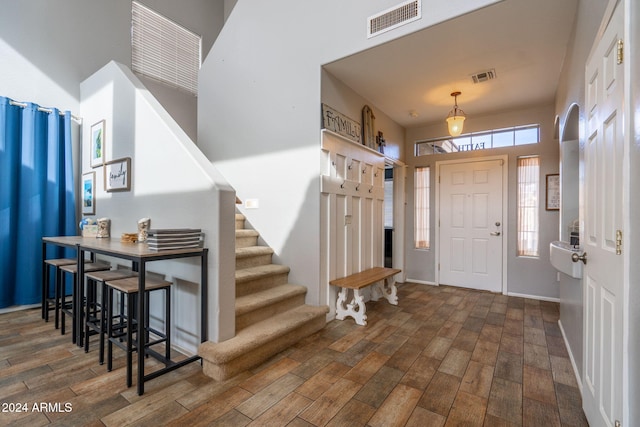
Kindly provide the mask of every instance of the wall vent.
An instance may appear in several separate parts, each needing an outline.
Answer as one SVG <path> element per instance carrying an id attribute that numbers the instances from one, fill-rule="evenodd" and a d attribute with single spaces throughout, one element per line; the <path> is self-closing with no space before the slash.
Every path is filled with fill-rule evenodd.
<path id="1" fill-rule="evenodd" d="M 471 75 L 472 80 L 474 84 L 480 83 L 497 78 L 496 74 L 495 69 L 492 69 L 484 71 Z"/>
<path id="2" fill-rule="evenodd" d="M 367 38 L 369 38 L 391 30 L 419 19 L 421 19 L 421 4 L 420 0 L 411 0 L 394 7 L 381 12 L 368 18 Z"/>

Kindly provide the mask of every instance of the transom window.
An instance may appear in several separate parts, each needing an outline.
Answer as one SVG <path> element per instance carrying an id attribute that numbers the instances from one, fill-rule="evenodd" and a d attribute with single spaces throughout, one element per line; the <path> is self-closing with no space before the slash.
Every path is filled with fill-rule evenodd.
<path id="1" fill-rule="evenodd" d="M 533 124 L 531 125 L 519 126 L 465 134 L 457 137 L 444 137 L 418 141 L 415 144 L 415 155 L 419 156 L 439 154 L 500 148 L 531 144 L 535 144 L 540 142 L 540 124 Z"/>

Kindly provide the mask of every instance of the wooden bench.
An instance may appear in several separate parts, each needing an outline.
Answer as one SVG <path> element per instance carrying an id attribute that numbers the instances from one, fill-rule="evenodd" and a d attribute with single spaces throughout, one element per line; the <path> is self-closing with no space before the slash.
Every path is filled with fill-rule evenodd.
<path id="1" fill-rule="evenodd" d="M 402 271 L 399 269 L 379 267 L 375 267 L 341 278 L 330 280 L 330 284 L 341 288 L 337 298 L 336 309 L 336 319 L 343 320 L 348 316 L 353 317 L 358 325 L 367 325 L 366 307 L 360 290 L 373 284 L 371 298 L 373 301 L 377 301 L 381 296 L 387 299 L 390 304 L 398 305 L 397 289 L 393 276 Z M 353 298 L 347 303 L 349 290 L 353 291 Z"/>

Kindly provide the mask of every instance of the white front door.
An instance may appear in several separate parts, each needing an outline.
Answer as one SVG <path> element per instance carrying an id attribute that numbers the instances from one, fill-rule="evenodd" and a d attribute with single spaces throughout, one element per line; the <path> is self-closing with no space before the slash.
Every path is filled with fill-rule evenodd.
<path id="1" fill-rule="evenodd" d="M 602 37 L 596 42 L 586 67 L 586 128 L 584 192 L 585 197 L 583 247 L 587 261 L 584 267 L 583 281 L 584 297 L 584 343 L 583 408 L 591 426 L 615 426 L 617 420 L 622 422 L 623 323 L 624 309 L 622 248 L 617 238 L 623 231 L 623 211 L 625 204 L 623 193 L 623 166 L 624 150 L 623 127 L 623 66 L 619 64 L 617 52 L 618 40 L 622 40 L 623 22 L 623 5 L 619 3 Z"/>
<path id="2" fill-rule="evenodd" d="M 503 228 L 503 175 L 504 159 L 439 164 L 439 213 L 438 217 L 440 225 L 439 252 L 439 283 L 443 284 L 498 292 L 502 292 Z"/>

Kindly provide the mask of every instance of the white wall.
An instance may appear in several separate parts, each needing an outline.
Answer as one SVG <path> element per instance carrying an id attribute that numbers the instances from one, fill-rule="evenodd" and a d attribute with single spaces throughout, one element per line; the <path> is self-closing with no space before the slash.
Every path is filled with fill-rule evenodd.
<path id="1" fill-rule="evenodd" d="M 95 218 L 111 218 L 111 236 L 117 238 L 124 232 L 136 232 L 139 218 L 150 217 L 152 228 L 201 228 L 205 234 L 205 246 L 209 248 L 209 325 L 210 341 L 219 340 L 219 328 L 234 324 L 234 312 L 226 308 L 235 297 L 234 276 L 235 266 L 234 241 L 234 192 L 182 130 L 127 67 L 111 62 L 81 84 L 81 112 L 87 124 L 105 120 L 105 142 L 104 149 L 106 161 L 127 157 L 131 158 L 131 191 L 109 193 L 104 190 L 104 167 L 91 168 L 89 160 L 90 125 L 83 127 L 83 155 L 81 160 L 83 173 L 96 173 Z M 172 330 L 175 344 L 194 353 L 200 341 L 199 304 L 200 262 L 188 260 L 154 262 L 147 266 L 148 271 L 165 274 L 175 284 L 172 288 L 173 300 Z"/>
<path id="2" fill-rule="evenodd" d="M 318 305 L 320 301 L 320 278 L 320 200 L 319 191 L 320 157 L 321 65 L 495 2 L 490 0 L 460 0 L 430 4 L 420 20 L 371 39 L 366 38 L 366 18 L 396 4 L 397 0 L 331 0 L 320 2 L 242 0 L 237 2 L 201 70 L 200 77 L 198 140 L 204 152 L 216 165 L 237 191 L 240 199 L 259 198 L 260 207 L 254 210 L 242 209 L 249 221 L 276 252 L 275 260 L 291 266 L 290 281 L 308 286 L 307 302 Z"/>
<path id="3" fill-rule="evenodd" d="M 131 62 L 131 0 L 108 1 L 96 0 L 30 0 L 24 1 L 0 0 L 0 57 L 3 65 L 0 69 L 0 94 L 19 101 L 35 102 L 44 106 L 57 107 L 78 114 L 80 99 L 80 83 L 111 60 L 130 66 Z M 178 2 L 167 0 L 141 0 L 148 6 L 203 36 L 203 57 L 209 51 L 223 25 L 223 0 L 185 0 Z M 174 117 L 194 140 L 197 134 L 196 113 L 197 101 L 195 97 L 186 98 L 184 93 L 163 85 L 155 85 L 152 90 Z"/>
<path id="4" fill-rule="evenodd" d="M 190 0 L 177 2 L 173 0 L 138 0 L 153 10 L 181 25 L 193 32 L 202 36 L 201 48 L 203 62 L 224 24 L 225 11 L 224 0 Z M 197 97 L 185 91 L 179 90 L 148 78 L 138 76 L 151 93 L 156 97 L 174 119 L 183 129 L 192 140 L 197 143 Z M 130 65 L 130 53 L 129 60 L 123 64 Z"/>
<path id="5" fill-rule="evenodd" d="M 506 223 L 509 238 L 508 245 L 507 262 L 508 274 L 506 288 L 509 294 L 556 300 L 559 298 L 556 270 L 550 265 L 548 247 L 550 241 L 557 240 L 558 221 L 559 215 L 558 211 L 546 211 L 544 203 L 544 178 L 546 174 L 558 173 L 559 143 L 553 139 L 553 127 L 554 121 L 553 106 L 549 105 L 482 117 L 469 117 L 465 122 L 465 132 L 471 132 L 537 123 L 541 125 L 541 143 L 509 148 L 416 157 L 414 153 L 414 142 L 446 135 L 446 125 L 444 121 L 429 126 L 407 129 L 406 162 L 409 167 L 407 178 L 407 188 L 413 189 L 414 166 L 429 166 L 431 174 L 431 206 L 435 208 L 436 162 L 440 161 L 494 155 L 508 155 L 508 217 Z M 538 258 L 516 257 L 516 206 L 517 184 L 516 166 L 517 156 L 539 155 L 541 162 L 541 205 L 539 210 L 540 226 L 540 254 Z M 407 278 L 429 283 L 435 283 L 435 256 L 437 249 L 435 239 L 435 213 L 432 208 L 431 223 L 431 248 L 427 250 L 418 250 L 414 249 L 413 227 L 407 227 L 406 242 L 406 266 Z M 407 196 L 407 224 L 414 224 L 414 193 L 410 190 Z"/>

